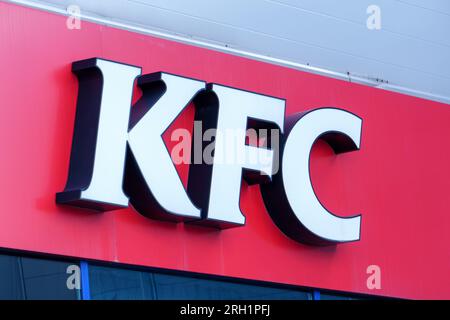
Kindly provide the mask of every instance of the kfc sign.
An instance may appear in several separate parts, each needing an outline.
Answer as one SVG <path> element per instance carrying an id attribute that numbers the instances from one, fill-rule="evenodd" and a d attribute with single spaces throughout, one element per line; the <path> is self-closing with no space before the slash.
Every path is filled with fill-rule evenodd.
<path id="1" fill-rule="evenodd" d="M 311 149 L 318 138 L 326 141 L 336 153 L 358 150 L 361 142 L 362 119 L 352 113 L 335 108 L 322 108 L 285 117 L 285 100 L 203 81 L 161 72 L 142 75 L 140 67 L 94 58 L 73 63 L 72 69 L 80 81 L 68 179 L 64 191 L 56 195 L 57 203 L 105 211 L 126 207 L 130 202 L 140 214 L 150 218 L 180 222 L 190 222 L 220 228 L 243 226 L 246 220 L 239 206 L 241 181 L 243 177 L 250 183 L 259 183 L 266 207 L 275 224 L 288 236 L 295 240 L 308 244 L 323 245 L 360 240 L 361 215 L 345 218 L 336 216 L 323 207 L 315 193 L 310 179 L 309 162 Z M 202 124 L 202 134 L 211 129 L 215 132 L 212 144 L 212 161 L 193 162 L 190 166 L 187 190 L 183 185 L 170 154 L 161 136 L 191 102 L 195 107 L 195 120 Z M 246 131 L 250 128 L 263 128 L 279 131 L 279 144 L 273 137 L 268 138 L 264 147 L 247 143 Z M 142 92 L 142 97 L 131 107 L 135 79 Z M 240 161 L 223 162 L 231 153 L 242 156 Z M 194 146 L 202 155 L 209 146 L 204 143 Z M 233 132 L 233 143 L 230 144 L 229 132 Z"/>

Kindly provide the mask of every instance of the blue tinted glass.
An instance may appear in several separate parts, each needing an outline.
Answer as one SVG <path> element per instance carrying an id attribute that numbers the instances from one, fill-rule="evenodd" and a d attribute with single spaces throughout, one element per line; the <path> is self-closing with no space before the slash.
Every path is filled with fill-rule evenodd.
<path id="1" fill-rule="evenodd" d="M 10 255 L 0 255 L 0 299 L 28 299 L 32 300 L 53 299 L 59 299 L 70 300 L 79 299 L 80 294 L 79 285 L 79 277 L 78 266 L 68 262 L 14 256 Z M 68 267 L 73 265 L 75 269 Z"/>
<path id="2" fill-rule="evenodd" d="M 320 299 L 323 300 L 368 300 L 377 299 L 377 297 L 375 296 L 362 296 L 354 295 L 350 293 L 349 294 L 341 293 L 323 293 L 323 291 L 320 295 Z"/>
<path id="3" fill-rule="evenodd" d="M 311 299 L 311 292 L 290 289 L 269 287 L 270 286 L 244 284 L 226 281 L 206 279 L 202 278 L 167 274 L 117 269 L 108 267 L 90 265 L 89 272 L 91 295 L 91 299 L 156 299 L 160 300 L 179 299 L 244 299 L 253 300 L 276 299 L 295 299 L 300 300 Z"/>
<path id="4" fill-rule="evenodd" d="M 15 300 L 20 299 L 24 299 L 24 289 L 22 283 L 22 279 L 20 269 L 19 261 L 17 257 L 5 255 L 0 255 L 0 299 L 13 299 Z"/>

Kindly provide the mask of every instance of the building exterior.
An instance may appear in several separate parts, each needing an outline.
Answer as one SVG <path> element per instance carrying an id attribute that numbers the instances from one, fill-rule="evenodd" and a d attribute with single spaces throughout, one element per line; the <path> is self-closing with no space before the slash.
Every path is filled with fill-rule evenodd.
<path id="1" fill-rule="evenodd" d="M 448 36 L 450 8 L 445 2 L 383 1 L 341 7 L 308 1 L 253 1 L 243 4 L 219 1 L 210 7 L 201 1 L 188 2 L 130 1 L 96 1 L 0 1 L 0 140 L 1 214 L 0 233 L 0 299 L 364 299 L 369 298 L 450 299 L 450 240 L 449 159 L 446 139 L 450 134 L 450 73 Z M 266 156 L 267 166 L 249 161 L 219 164 L 220 155 L 229 156 L 234 151 L 219 138 L 228 129 L 237 129 L 239 153 Z M 428 24 L 406 28 L 403 22 L 421 16 Z M 208 164 L 204 158 L 210 146 L 216 146 Z M 209 128 L 214 130 L 214 139 L 205 137 Z M 330 28 L 336 30 L 335 40 L 328 35 Z M 355 18 L 362 7 L 362 23 Z M 257 132 L 253 142 L 248 130 Z M 200 163 L 194 159 L 200 149 Z M 393 12 L 400 18 L 395 24 Z"/>

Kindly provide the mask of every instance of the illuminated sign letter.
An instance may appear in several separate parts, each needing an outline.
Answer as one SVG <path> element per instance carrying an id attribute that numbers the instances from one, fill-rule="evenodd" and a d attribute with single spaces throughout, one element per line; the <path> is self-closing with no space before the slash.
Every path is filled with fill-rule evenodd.
<path id="1" fill-rule="evenodd" d="M 346 111 L 332 108 L 322 108 L 315 110 L 290 116 L 286 121 L 286 134 L 283 138 L 281 149 L 281 170 L 273 179 L 273 183 L 261 185 L 262 194 L 267 208 L 273 220 L 282 231 L 294 240 L 310 244 L 325 245 L 335 243 L 360 240 L 361 215 L 347 218 L 339 217 L 326 210 L 319 201 L 313 189 L 310 174 L 309 161 L 311 149 L 317 139 L 323 139 L 331 146 L 336 153 L 342 153 L 359 149 L 361 136 L 362 120 L 358 117 Z"/>
<path id="2" fill-rule="evenodd" d="M 266 127 L 277 127 L 283 130 L 285 109 L 285 100 L 277 98 L 214 84 L 209 84 L 209 89 L 213 91 L 218 100 L 218 114 L 212 107 L 210 112 L 205 111 L 198 119 L 203 121 L 207 127 L 216 127 L 214 158 L 213 166 L 208 169 L 206 165 L 200 165 L 198 169 L 194 163 L 189 179 L 189 188 L 193 198 L 201 199 L 199 204 L 204 210 L 203 217 L 207 219 L 200 223 L 222 228 L 240 226 L 245 224 L 245 217 L 242 213 L 239 206 L 241 183 L 244 170 L 250 170 L 261 176 L 272 177 L 274 165 L 274 150 L 246 145 L 246 131 L 249 122 Z"/>
<path id="3" fill-rule="evenodd" d="M 138 78 L 138 84 L 143 92 L 142 97 L 130 111 L 134 80 L 141 72 L 140 68 L 132 66 L 94 58 L 73 63 L 73 71 L 78 77 L 80 85 L 68 181 L 64 191 L 57 194 L 57 202 L 100 210 L 110 210 L 128 206 L 128 198 L 124 192 L 123 184 L 131 202 L 144 215 L 169 220 L 187 220 L 200 218 L 200 209 L 193 205 L 184 188 L 161 136 L 196 94 L 206 86 L 204 82 L 163 73 L 148 74 Z M 127 171 L 124 182 L 125 156 L 127 152 Z"/>

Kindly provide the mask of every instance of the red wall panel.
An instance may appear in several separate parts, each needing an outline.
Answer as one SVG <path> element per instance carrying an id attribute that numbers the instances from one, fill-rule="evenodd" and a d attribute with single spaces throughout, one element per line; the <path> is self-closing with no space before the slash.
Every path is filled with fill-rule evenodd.
<path id="1" fill-rule="evenodd" d="M 66 17 L 0 2 L 0 247 L 26 250 L 91 259 L 182 270 L 347 291 L 410 298 L 450 298 L 450 199 L 450 152 L 447 144 L 450 133 L 450 109 L 447 105 L 298 71 L 82 21 L 81 30 L 66 29 Z M 71 71 L 71 62 L 92 57 L 100 57 L 143 67 L 143 73 L 164 71 L 287 99 L 287 114 L 327 106 L 334 106 L 348 110 L 364 118 L 361 151 L 336 156 L 324 142 L 318 142 L 310 159 L 315 191 L 328 209 L 343 216 L 362 212 L 361 241 L 329 247 L 311 247 L 291 241 L 279 231 L 266 212 L 258 186 L 242 185 L 241 206 L 247 218 L 246 226 L 221 231 L 204 227 L 148 220 L 131 208 L 101 213 L 55 205 L 55 193 L 64 189 L 67 176 L 78 87 L 76 78 Z M 381 290 L 369 290 L 366 285 L 366 267 L 374 264 L 381 267 Z M 176 124 L 189 128 L 193 114 L 190 109 Z M 178 168 L 186 178 L 187 166 Z"/>

